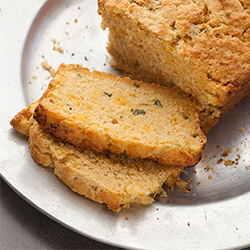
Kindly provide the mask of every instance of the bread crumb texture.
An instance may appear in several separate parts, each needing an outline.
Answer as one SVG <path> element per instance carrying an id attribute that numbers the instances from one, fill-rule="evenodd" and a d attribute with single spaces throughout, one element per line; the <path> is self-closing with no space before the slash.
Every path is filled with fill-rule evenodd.
<path id="1" fill-rule="evenodd" d="M 125 154 L 132 158 L 151 159 L 165 165 L 182 167 L 195 165 L 200 160 L 206 137 L 200 128 L 199 105 L 195 100 L 176 87 L 171 88 L 132 80 L 124 77 L 118 77 L 114 75 L 95 71 L 91 72 L 79 65 L 69 65 L 61 64 L 54 78 L 50 83 L 47 90 L 35 111 L 35 118 L 44 130 L 61 139 L 79 147 L 97 152 L 105 150 L 115 154 Z"/>
<path id="2" fill-rule="evenodd" d="M 233 98 L 238 101 L 250 92 L 250 5 L 248 0 L 203 0 L 199 1 L 193 0 L 149 0 L 145 1 L 139 0 L 99 0 L 98 5 L 98 12 L 102 17 L 102 29 L 109 28 L 109 38 L 108 51 L 112 57 L 111 63 L 114 67 L 123 71 L 134 78 L 149 82 L 156 81 L 162 84 L 173 83 L 194 96 L 203 104 L 203 120 L 205 130 L 209 130 L 218 117 L 225 111 L 220 108 L 230 106 Z"/>

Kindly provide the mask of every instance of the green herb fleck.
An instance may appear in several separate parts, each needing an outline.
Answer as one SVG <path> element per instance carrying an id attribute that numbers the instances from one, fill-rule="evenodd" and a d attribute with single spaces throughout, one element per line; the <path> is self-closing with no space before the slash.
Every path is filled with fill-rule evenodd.
<path id="1" fill-rule="evenodd" d="M 207 73 L 208 80 L 209 79 L 211 79 L 211 77 L 210 73 Z"/>
<path id="2" fill-rule="evenodd" d="M 180 143 L 175 143 L 176 146 L 180 146 Z"/>
<path id="3" fill-rule="evenodd" d="M 113 96 L 112 95 L 112 93 L 108 92 L 103 92 L 103 94 L 108 96 L 109 97 Z"/>
<path id="4" fill-rule="evenodd" d="M 140 105 L 145 106 L 149 106 L 150 104 L 145 103 L 141 103 Z"/>
<path id="5" fill-rule="evenodd" d="M 154 99 L 153 104 L 161 108 L 163 107 L 160 101 L 159 100 L 155 100 Z"/>
<path id="6" fill-rule="evenodd" d="M 82 78 L 82 76 L 79 72 L 76 74 L 77 78 Z"/>
<path id="7" fill-rule="evenodd" d="M 149 194 L 149 196 L 150 198 L 154 198 L 156 194 L 156 192 L 153 192 Z"/>
<path id="8" fill-rule="evenodd" d="M 136 82 L 134 84 L 134 86 L 137 88 L 141 87 L 139 86 L 141 85 Z"/>
<path id="9" fill-rule="evenodd" d="M 183 117 L 185 120 L 189 119 L 189 117 L 188 116 L 184 114 Z"/>
<path id="10" fill-rule="evenodd" d="M 134 113 L 132 114 L 136 116 L 139 115 L 144 115 L 147 113 L 143 110 L 139 109 L 131 109 L 131 112 Z"/>
<path id="11" fill-rule="evenodd" d="M 192 133 L 192 137 L 196 138 L 196 137 L 200 135 L 198 133 L 194 133 L 193 135 Z"/>
<path id="12" fill-rule="evenodd" d="M 137 61 L 139 60 L 136 60 L 135 65 L 138 66 L 141 64 Z"/>

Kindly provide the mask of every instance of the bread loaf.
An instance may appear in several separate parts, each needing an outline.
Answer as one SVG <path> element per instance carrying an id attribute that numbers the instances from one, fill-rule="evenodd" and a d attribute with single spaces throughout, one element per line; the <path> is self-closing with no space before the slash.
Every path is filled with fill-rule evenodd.
<path id="1" fill-rule="evenodd" d="M 202 104 L 201 118 L 203 131 L 208 132 L 228 110 L 250 92 L 250 1 L 228 0 L 181 1 L 177 0 L 100 0 L 98 12 L 102 17 L 102 29 L 109 28 L 109 36 L 108 51 L 112 57 L 111 63 L 116 68 L 135 79 L 162 84 L 175 84 L 187 93 L 191 94 Z"/>
<path id="2" fill-rule="evenodd" d="M 78 65 L 68 65 L 62 64 L 57 71 L 53 79 L 50 83 L 34 113 L 34 117 L 43 129 L 54 136 L 78 147 L 96 152 L 107 151 L 114 154 L 125 154 L 132 158 L 151 159 L 161 164 L 180 167 L 193 166 L 200 160 L 206 138 L 200 127 L 199 111 L 200 107 L 197 101 L 176 87 L 168 88 L 162 86 L 140 82 L 106 73 L 92 72 Z"/>

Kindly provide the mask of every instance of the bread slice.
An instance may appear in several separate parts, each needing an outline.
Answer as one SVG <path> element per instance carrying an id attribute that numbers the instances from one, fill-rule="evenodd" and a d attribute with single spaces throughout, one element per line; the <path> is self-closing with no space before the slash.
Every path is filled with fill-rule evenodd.
<path id="1" fill-rule="evenodd" d="M 54 168 L 54 173 L 67 185 L 75 192 L 85 196 L 94 201 L 107 204 L 108 208 L 116 211 L 120 211 L 122 207 L 128 207 L 135 203 L 146 205 L 152 203 L 156 195 L 160 193 L 164 193 L 162 187 L 164 183 L 173 188 L 182 170 L 182 167 L 171 168 L 166 166 L 161 165 L 149 160 L 131 159 L 124 155 L 116 155 L 102 152 L 96 153 L 77 148 L 53 137 L 42 129 L 38 123 L 33 119 L 32 114 L 38 102 L 35 102 L 18 113 L 11 121 L 12 126 L 25 135 L 29 136 L 29 143 L 31 154 L 37 163 Z"/>
<path id="2" fill-rule="evenodd" d="M 97 71 L 92 72 L 78 65 L 68 65 L 62 64 L 48 87 L 35 111 L 34 117 L 45 131 L 49 132 L 54 136 L 78 147 L 97 152 L 106 151 L 116 154 L 125 154 L 132 158 L 151 159 L 165 165 L 183 167 L 195 165 L 200 159 L 206 138 L 200 128 L 199 111 L 199 106 L 197 102 L 177 88 L 168 88 L 136 81 Z"/>
<path id="3" fill-rule="evenodd" d="M 250 92 L 250 6 L 248 1 L 232 0 L 219 1 L 215 0 L 203 1 L 149 0 L 145 1 L 137 0 L 100 0 L 98 12 L 102 17 L 102 29 L 109 28 L 108 52 L 112 55 L 112 65 L 134 79 L 139 79 L 144 81 L 164 84 L 168 83 L 176 85 L 199 100 L 203 108 L 201 115 L 202 127 L 203 131 L 208 132 L 230 108 Z"/>

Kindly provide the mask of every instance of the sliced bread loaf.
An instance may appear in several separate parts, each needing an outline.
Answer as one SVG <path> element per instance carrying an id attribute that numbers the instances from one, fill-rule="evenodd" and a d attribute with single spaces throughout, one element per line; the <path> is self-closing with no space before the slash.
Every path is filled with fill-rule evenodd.
<path id="1" fill-rule="evenodd" d="M 89 198 L 94 201 L 107 204 L 108 208 L 116 211 L 120 211 L 122 207 L 128 207 L 134 203 L 146 205 L 152 203 L 156 195 L 160 193 L 164 193 L 162 186 L 165 182 L 169 187 L 173 188 L 182 170 L 181 167 L 172 168 L 158 164 L 149 160 L 131 159 L 124 155 L 116 155 L 108 153 L 96 153 L 77 148 L 51 136 L 50 134 L 41 129 L 40 125 L 33 119 L 32 114 L 37 103 L 33 103 L 21 111 L 12 119 L 11 124 L 20 132 L 29 136 L 29 143 L 31 154 L 37 163 L 54 168 L 54 173 L 67 185 L 74 191 Z"/>
<path id="2" fill-rule="evenodd" d="M 206 139 L 200 127 L 199 111 L 200 106 L 195 100 L 176 87 L 172 88 L 135 81 L 110 74 L 91 71 L 78 65 L 68 65 L 62 64 L 54 76 L 35 111 L 34 117 L 43 129 L 54 136 L 78 147 L 96 152 L 100 152 L 105 150 L 115 154 L 125 154 L 132 158 L 151 159 L 165 165 L 182 167 L 195 165 L 200 159 Z"/>

